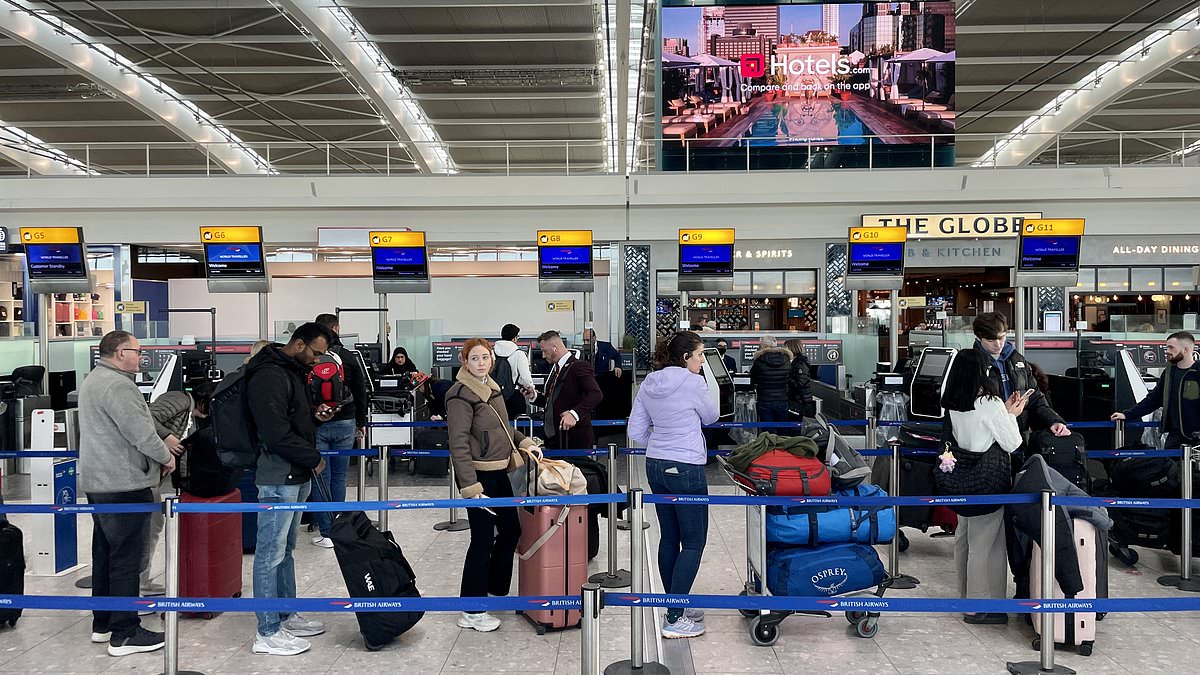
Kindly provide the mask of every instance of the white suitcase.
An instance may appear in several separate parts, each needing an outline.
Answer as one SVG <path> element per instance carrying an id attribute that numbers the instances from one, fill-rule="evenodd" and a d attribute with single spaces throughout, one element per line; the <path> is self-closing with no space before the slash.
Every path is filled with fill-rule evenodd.
<path id="1" fill-rule="evenodd" d="M 1100 534 L 1090 522 L 1079 519 L 1072 519 L 1073 535 L 1084 589 L 1072 597 L 1079 599 L 1097 599 L 1099 558 L 1102 554 L 1106 565 L 1107 550 L 1102 545 Z M 1056 645 L 1075 646 L 1080 655 L 1086 656 L 1092 653 L 1096 632 L 1097 614 L 1093 612 L 1081 613 L 1059 613 L 1053 615 L 1054 631 L 1053 639 Z M 1041 596 L 1041 549 L 1035 541 L 1032 549 L 1030 579 L 1030 595 L 1037 598 Z M 1063 599 L 1064 595 L 1056 579 L 1053 598 Z M 1040 634 L 1041 620 L 1034 619 L 1034 629 Z M 1040 637 L 1034 641 L 1034 649 L 1040 648 Z"/>

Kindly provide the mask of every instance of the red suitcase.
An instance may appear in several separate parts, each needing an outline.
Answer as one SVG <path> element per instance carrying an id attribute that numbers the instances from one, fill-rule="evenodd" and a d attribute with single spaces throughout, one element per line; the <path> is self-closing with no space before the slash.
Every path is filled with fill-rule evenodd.
<path id="1" fill-rule="evenodd" d="M 577 596 L 588 579 L 587 544 L 587 505 L 565 507 L 556 505 L 518 509 L 522 532 L 518 548 L 519 564 L 519 595 L 524 596 Z M 548 629 L 560 629 L 577 626 L 581 618 L 580 611 L 555 609 L 524 610 L 525 616 L 535 627 L 540 636 Z"/>
<path id="2" fill-rule="evenodd" d="M 180 597 L 240 597 L 242 592 L 242 518 L 240 513 L 180 514 Z M 241 501 L 240 490 L 234 490 L 222 496 L 213 498 L 202 498 L 181 492 L 180 501 L 188 503 L 237 503 Z M 212 614 L 200 614 L 204 618 L 212 618 Z"/>

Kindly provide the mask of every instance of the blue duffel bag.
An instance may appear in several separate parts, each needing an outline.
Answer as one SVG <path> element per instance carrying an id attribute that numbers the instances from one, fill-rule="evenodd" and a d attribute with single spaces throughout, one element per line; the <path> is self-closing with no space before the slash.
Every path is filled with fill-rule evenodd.
<path id="1" fill-rule="evenodd" d="M 891 506 L 827 507 L 802 506 L 788 507 L 767 507 L 767 543 L 799 546 L 839 543 L 879 544 L 890 542 L 896 533 L 895 515 Z M 887 493 L 877 485 L 863 484 L 850 488 L 835 490 L 831 496 L 887 497 Z"/>
<path id="2" fill-rule="evenodd" d="M 886 572 L 874 547 L 858 544 L 841 544 L 819 547 L 777 547 L 768 551 L 767 584 L 772 594 L 777 595 L 812 597 L 824 597 L 840 595 L 877 586 L 885 580 Z"/>

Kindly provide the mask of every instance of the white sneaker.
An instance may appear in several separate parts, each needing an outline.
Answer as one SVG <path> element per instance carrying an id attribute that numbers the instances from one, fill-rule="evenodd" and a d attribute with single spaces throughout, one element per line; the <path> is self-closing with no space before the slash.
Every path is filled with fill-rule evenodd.
<path id="1" fill-rule="evenodd" d="M 270 636 L 256 635 L 256 639 L 252 647 L 252 653 L 259 654 L 286 656 L 294 656 L 308 651 L 312 645 L 307 640 L 290 634 L 282 629 Z"/>
<path id="2" fill-rule="evenodd" d="M 321 536 L 317 536 L 312 538 L 311 543 L 316 546 L 323 548 L 330 549 L 334 548 L 334 545 L 331 539 Z"/>
<path id="3" fill-rule="evenodd" d="M 166 592 L 165 585 L 152 582 L 149 582 L 140 588 L 141 595 L 144 597 L 165 596 Z"/>
<path id="4" fill-rule="evenodd" d="M 678 618 L 674 623 L 665 623 L 661 631 L 662 636 L 669 639 L 676 638 L 691 638 L 700 636 L 705 633 L 705 628 L 703 624 L 696 622 L 684 615 Z"/>
<path id="5" fill-rule="evenodd" d="M 90 638 L 92 643 L 100 644 L 107 643 L 111 640 L 111 631 L 106 632 L 92 632 Z"/>
<path id="6" fill-rule="evenodd" d="M 684 610 L 684 616 L 697 623 L 704 621 L 705 613 L 702 609 L 690 608 Z"/>
<path id="7" fill-rule="evenodd" d="M 281 628 L 287 631 L 291 635 L 297 637 L 310 637 L 319 635 L 325 632 L 325 627 L 323 623 L 315 620 L 309 620 L 303 617 L 298 613 L 294 613 L 289 616 L 289 618 L 282 623 Z"/>
<path id="8" fill-rule="evenodd" d="M 490 632 L 500 628 L 501 622 L 499 619 L 485 612 L 479 613 L 472 613 L 462 612 L 457 623 L 459 627 L 473 629 L 480 632 Z"/>

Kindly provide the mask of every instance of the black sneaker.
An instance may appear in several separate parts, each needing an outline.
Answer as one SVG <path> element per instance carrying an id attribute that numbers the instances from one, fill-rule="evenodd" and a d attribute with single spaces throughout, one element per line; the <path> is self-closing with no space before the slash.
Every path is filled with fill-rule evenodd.
<path id="1" fill-rule="evenodd" d="M 139 653 L 153 652 L 164 647 L 164 634 L 160 632 L 153 632 L 139 626 L 132 636 L 119 639 L 115 638 L 111 639 L 107 651 L 110 656 L 124 656 Z"/>

